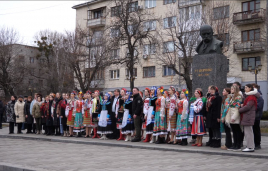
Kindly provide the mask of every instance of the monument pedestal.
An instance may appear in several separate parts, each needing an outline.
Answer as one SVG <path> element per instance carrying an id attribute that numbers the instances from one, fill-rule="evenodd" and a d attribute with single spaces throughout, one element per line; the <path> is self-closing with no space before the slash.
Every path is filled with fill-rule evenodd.
<path id="1" fill-rule="evenodd" d="M 205 54 L 203 55 L 196 55 L 193 57 L 192 68 L 192 79 L 193 95 L 196 88 L 202 88 L 202 89 L 204 96 L 206 95 L 208 88 L 210 85 L 214 85 L 218 87 L 220 95 L 222 95 L 222 92 L 225 87 L 226 89 L 227 83 L 227 74 L 229 66 L 228 65 L 228 61 L 226 56 L 219 54 Z"/>

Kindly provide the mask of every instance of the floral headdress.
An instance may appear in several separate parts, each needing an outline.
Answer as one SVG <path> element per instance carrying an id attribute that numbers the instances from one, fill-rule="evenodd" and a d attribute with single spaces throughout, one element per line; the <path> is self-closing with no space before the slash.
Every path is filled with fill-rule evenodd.
<path id="1" fill-rule="evenodd" d="M 125 88 L 120 89 L 123 90 L 126 94 L 127 90 L 126 88 Z"/>
<path id="2" fill-rule="evenodd" d="M 150 94 L 150 88 L 146 87 L 145 90 L 147 90 Z"/>
<path id="3" fill-rule="evenodd" d="M 175 87 L 174 86 L 170 86 L 170 88 L 175 94 Z"/>
<path id="4" fill-rule="evenodd" d="M 78 95 L 81 95 L 83 98 L 83 94 L 81 90 Z"/>
<path id="5" fill-rule="evenodd" d="M 70 93 L 76 95 L 78 93 L 75 91 L 73 91 Z"/>
<path id="6" fill-rule="evenodd" d="M 91 96 L 92 93 L 89 89 L 86 93 L 86 94 L 90 94 Z"/>
<path id="7" fill-rule="evenodd" d="M 162 95 L 163 95 L 164 91 L 164 90 L 163 86 L 161 86 L 157 89 L 159 89 Z"/>
<path id="8" fill-rule="evenodd" d="M 184 92 L 185 96 L 188 97 L 189 93 L 188 89 L 182 89 L 182 92 Z"/>

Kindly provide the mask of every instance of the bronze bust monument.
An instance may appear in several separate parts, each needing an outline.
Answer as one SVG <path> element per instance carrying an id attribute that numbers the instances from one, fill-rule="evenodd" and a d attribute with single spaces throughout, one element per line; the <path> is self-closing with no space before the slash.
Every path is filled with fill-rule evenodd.
<path id="1" fill-rule="evenodd" d="M 222 53 L 223 42 L 213 37 L 213 30 L 211 26 L 209 25 L 204 25 L 200 27 L 200 36 L 202 37 L 202 41 L 199 44 L 196 49 L 196 52 L 199 54 L 197 55 L 210 54 L 215 53 L 219 54 L 223 54 Z"/>

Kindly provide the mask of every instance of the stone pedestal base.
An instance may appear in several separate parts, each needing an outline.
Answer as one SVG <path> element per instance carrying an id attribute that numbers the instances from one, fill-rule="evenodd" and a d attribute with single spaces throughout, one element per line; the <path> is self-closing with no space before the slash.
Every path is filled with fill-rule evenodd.
<path id="1" fill-rule="evenodd" d="M 223 88 L 224 89 L 227 85 L 227 74 L 229 66 L 228 65 L 228 61 L 226 56 L 219 54 L 207 54 L 203 55 L 197 55 L 193 57 L 192 70 L 193 77 L 192 79 L 193 91 L 193 95 L 196 88 L 202 88 L 202 89 L 204 96 L 206 95 L 208 88 L 210 85 L 214 85 L 218 87 L 220 95 L 222 95 Z"/>

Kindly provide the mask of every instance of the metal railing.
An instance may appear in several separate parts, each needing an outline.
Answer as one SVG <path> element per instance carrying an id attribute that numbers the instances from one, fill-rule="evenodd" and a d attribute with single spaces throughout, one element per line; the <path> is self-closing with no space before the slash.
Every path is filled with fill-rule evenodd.
<path id="1" fill-rule="evenodd" d="M 233 16 L 233 23 L 236 24 L 244 24 L 257 22 L 261 22 L 265 20 L 265 18 L 266 10 L 261 8 L 257 10 L 251 10 L 242 12 L 234 13 Z"/>
<path id="2" fill-rule="evenodd" d="M 234 42 L 234 53 L 243 53 L 256 52 L 260 52 L 265 51 L 266 44 L 266 40 L 265 39 L 261 39 L 259 40 L 255 40 L 243 42 Z"/>

